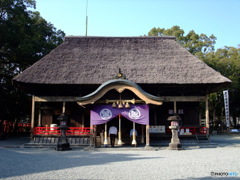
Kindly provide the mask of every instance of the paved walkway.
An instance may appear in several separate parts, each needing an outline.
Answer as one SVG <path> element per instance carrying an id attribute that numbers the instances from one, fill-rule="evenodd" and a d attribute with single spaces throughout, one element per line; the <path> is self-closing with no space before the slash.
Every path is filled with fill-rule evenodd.
<path id="1" fill-rule="evenodd" d="M 18 138 L 10 138 L 4 141 L 0 141 L 2 148 L 0 148 L 0 180 L 29 180 L 62 179 L 74 179 L 79 180 L 83 179 L 90 180 L 164 180 L 180 180 L 189 179 L 193 180 L 224 179 L 240 179 L 240 148 L 235 145 L 239 144 L 240 136 L 214 136 L 212 139 L 213 142 L 220 142 L 216 148 L 190 148 L 180 151 L 172 151 L 164 149 L 152 150 L 148 151 L 139 149 L 138 151 L 130 148 L 127 150 L 117 151 L 121 148 L 98 148 L 102 151 L 86 151 L 82 149 L 74 149 L 70 151 L 56 151 L 52 148 L 13 148 L 18 145 L 21 147 L 27 139 L 22 137 Z M 12 148 L 3 148 L 3 146 Z"/>
<path id="2" fill-rule="evenodd" d="M 214 135 L 210 137 L 211 139 L 211 143 L 213 143 L 217 144 L 218 147 L 229 146 L 236 146 L 240 147 L 240 134 L 232 134 L 228 135 Z"/>
<path id="3" fill-rule="evenodd" d="M 24 147 L 25 142 L 26 143 L 29 143 L 30 141 L 30 137 L 6 137 L 6 139 L 4 140 L 0 140 L 0 147 L 12 148 L 17 147 Z"/>
<path id="4" fill-rule="evenodd" d="M 213 148 L 187 148 L 181 151 L 170 151 L 165 148 L 161 149 L 144 150 L 140 148 L 130 148 L 126 149 L 118 148 L 99 148 L 94 151 L 88 151 L 81 149 L 73 149 L 70 151 L 56 151 L 52 148 L 22 148 L 24 143 L 29 142 L 29 138 L 24 137 L 12 138 L 8 138 L 4 141 L 0 141 L 0 179 L 8 180 L 13 179 L 26 180 L 65 179 L 74 179 L 79 180 L 83 179 L 90 180 L 141 180 L 175 180 L 192 179 L 196 180 L 205 179 L 240 179 L 240 145 L 240 135 L 215 135 L 211 137 L 211 142 L 218 144 Z"/>

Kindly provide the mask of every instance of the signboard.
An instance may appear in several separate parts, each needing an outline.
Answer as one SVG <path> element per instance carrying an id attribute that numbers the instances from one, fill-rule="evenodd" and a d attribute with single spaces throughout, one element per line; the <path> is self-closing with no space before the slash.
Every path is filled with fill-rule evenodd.
<path id="1" fill-rule="evenodd" d="M 226 91 L 223 91 L 224 101 L 225 111 L 226 125 L 228 128 L 230 126 L 229 119 L 229 95 L 228 90 L 224 90 Z"/>
<path id="2" fill-rule="evenodd" d="M 150 126 L 149 131 L 151 133 L 165 133 L 165 126 Z"/>

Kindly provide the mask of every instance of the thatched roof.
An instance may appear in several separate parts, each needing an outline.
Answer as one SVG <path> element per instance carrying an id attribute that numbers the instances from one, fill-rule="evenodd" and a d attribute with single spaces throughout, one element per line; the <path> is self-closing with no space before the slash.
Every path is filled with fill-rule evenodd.
<path id="1" fill-rule="evenodd" d="M 177 43 L 173 37 L 73 37 L 65 37 L 65 41 L 50 53 L 14 78 L 14 83 L 49 84 L 76 84 L 80 85 L 87 84 L 101 84 L 115 77 L 120 69 L 127 79 L 136 83 L 143 84 L 189 84 L 216 84 L 216 86 L 230 83 L 231 81 L 220 74 L 208 66 L 203 62 L 188 52 L 187 50 Z"/>

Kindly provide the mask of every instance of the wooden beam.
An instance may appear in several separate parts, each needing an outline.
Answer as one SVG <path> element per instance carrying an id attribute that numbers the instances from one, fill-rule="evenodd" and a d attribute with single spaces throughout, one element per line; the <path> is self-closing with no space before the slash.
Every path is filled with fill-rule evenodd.
<path id="1" fill-rule="evenodd" d="M 163 102 L 175 102 L 173 101 L 180 102 L 195 102 L 206 101 L 206 96 L 162 96 L 163 100 L 164 98 Z"/>
<path id="2" fill-rule="evenodd" d="M 74 96 L 38 96 L 40 97 L 35 97 L 35 102 L 78 102 L 80 97 Z M 163 102 L 175 102 L 173 101 L 182 102 L 195 102 L 206 101 L 206 96 L 162 96 L 163 100 Z M 140 103 L 145 101 L 140 100 L 138 100 L 142 102 L 138 102 Z"/>
<path id="3" fill-rule="evenodd" d="M 110 99 L 112 100 L 107 99 L 105 100 L 99 100 L 94 103 L 95 104 L 112 104 L 113 102 L 117 103 L 115 102 L 120 101 L 120 99 Z M 146 102 L 142 100 L 130 99 L 132 100 L 128 99 L 122 99 L 121 101 L 126 103 L 127 102 L 133 104 L 146 104 Z"/>
<path id="4" fill-rule="evenodd" d="M 35 97 L 35 102 L 77 102 L 79 98 L 80 97 L 72 96 L 38 96 L 40 97 Z"/>

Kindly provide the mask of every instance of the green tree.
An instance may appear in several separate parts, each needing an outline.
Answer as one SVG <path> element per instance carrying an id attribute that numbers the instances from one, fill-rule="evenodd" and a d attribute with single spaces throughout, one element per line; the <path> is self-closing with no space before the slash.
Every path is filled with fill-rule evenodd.
<path id="1" fill-rule="evenodd" d="M 57 29 L 40 16 L 39 12 L 30 11 L 29 8 L 35 8 L 36 4 L 35 0 L 1 0 L 0 3 L 0 110 L 0 119 L 12 120 L 28 114 L 27 110 L 30 110 L 29 98 L 27 98 L 25 94 L 16 89 L 12 84 L 12 78 L 18 74 L 48 53 L 63 41 L 65 35 L 63 31 Z"/>
<path id="2" fill-rule="evenodd" d="M 206 54 L 201 56 L 201 59 L 207 64 L 219 72 L 226 77 L 233 81 L 232 82 L 231 86 L 229 88 L 229 97 L 230 109 L 230 113 L 233 118 L 234 124 L 232 125 L 236 126 L 236 117 L 240 117 L 240 64 L 240 48 L 230 47 L 225 46 L 227 47 L 220 49 L 217 50 L 217 51 L 209 53 Z M 211 98 L 212 103 L 215 103 L 216 106 L 220 106 L 223 107 L 223 99 L 220 101 L 217 100 L 220 98 Z M 222 92 L 218 92 L 216 96 L 218 97 L 222 97 Z"/>
<path id="3" fill-rule="evenodd" d="M 205 34 L 199 34 L 201 35 L 196 34 L 193 30 L 189 32 L 189 33 L 185 35 L 185 33 L 183 29 L 182 29 L 178 26 L 174 26 L 170 29 L 158 28 L 155 27 L 151 29 L 148 33 L 148 36 L 174 36 L 176 37 L 176 41 L 178 42 L 190 52 L 195 55 L 198 55 L 199 52 L 205 53 L 214 51 L 214 46 L 216 42 L 216 37 L 213 35 L 208 36 Z"/>
<path id="4" fill-rule="evenodd" d="M 234 122 L 234 125 L 236 125 L 236 117 L 240 117 L 240 56 L 240 47 L 236 48 L 234 47 L 230 47 L 226 46 L 225 48 L 215 50 L 214 46 L 217 38 L 213 35 L 208 36 L 205 34 L 196 34 L 193 30 L 189 32 L 185 35 L 185 31 L 178 26 L 174 26 L 170 29 L 158 28 L 152 28 L 147 35 L 152 36 L 175 36 L 177 41 L 190 52 L 197 57 L 202 60 L 211 67 L 226 77 L 233 81 L 229 88 L 230 98 L 230 114 L 233 118 Z M 223 121 L 224 112 L 223 95 L 222 90 L 221 92 L 217 92 L 210 95 L 209 98 L 210 118 L 215 121 Z"/>

